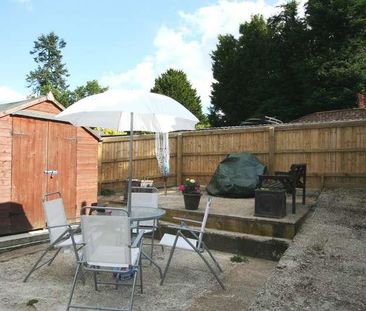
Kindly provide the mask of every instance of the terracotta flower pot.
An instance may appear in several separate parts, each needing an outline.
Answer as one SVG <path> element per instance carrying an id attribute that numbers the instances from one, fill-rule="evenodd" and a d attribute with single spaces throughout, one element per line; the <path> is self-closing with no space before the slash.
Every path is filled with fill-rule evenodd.
<path id="1" fill-rule="evenodd" d="M 190 210 L 197 210 L 199 205 L 200 199 L 202 195 L 201 193 L 183 193 L 185 208 L 185 209 Z"/>

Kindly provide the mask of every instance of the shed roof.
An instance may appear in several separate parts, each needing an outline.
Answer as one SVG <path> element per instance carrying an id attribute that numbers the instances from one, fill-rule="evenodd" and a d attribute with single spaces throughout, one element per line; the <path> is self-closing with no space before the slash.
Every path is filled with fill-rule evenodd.
<path id="1" fill-rule="evenodd" d="M 27 108 L 45 101 L 50 101 L 60 109 L 61 111 L 65 109 L 66 108 L 56 101 L 52 93 L 51 92 L 46 95 L 35 98 L 32 98 L 20 101 L 9 103 L 0 104 L 0 117 L 7 115 L 12 114 L 16 112 Z"/>
<path id="2" fill-rule="evenodd" d="M 353 108 L 351 109 L 346 109 L 327 111 L 316 112 L 302 117 L 298 119 L 292 121 L 289 123 L 300 123 L 323 122 L 341 121 L 360 120 L 366 120 L 366 109 L 360 108 Z"/>
<path id="3" fill-rule="evenodd" d="M 55 99 L 51 92 L 46 95 L 36 98 L 32 98 L 20 101 L 9 103 L 0 104 L 0 118 L 9 115 L 16 115 L 20 116 L 31 117 L 41 119 L 62 122 L 66 122 L 55 119 L 55 116 L 52 114 L 44 112 L 32 111 L 25 111 L 24 109 L 43 102 L 47 101 L 51 102 L 58 107 L 61 111 L 65 109 L 65 107 L 59 103 Z M 86 130 L 98 140 L 102 140 L 101 139 L 97 132 L 87 127 L 82 127 Z"/>

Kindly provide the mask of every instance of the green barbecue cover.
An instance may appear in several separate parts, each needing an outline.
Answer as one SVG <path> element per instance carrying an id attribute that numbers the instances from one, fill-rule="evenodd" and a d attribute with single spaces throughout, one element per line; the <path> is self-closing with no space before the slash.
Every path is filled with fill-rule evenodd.
<path id="1" fill-rule="evenodd" d="M 222 161 L 220 163 L 206 189 L 209 194 L 215 196 L 237 198 L 245 198 L 254 197 L 254 192 L 259 180 L 258 175 L 263 175 L 266 170 L 266 166 L 261 163 L 254 155 L 247 153 L 239 153 L 237 154 L 230 154 Z"/>

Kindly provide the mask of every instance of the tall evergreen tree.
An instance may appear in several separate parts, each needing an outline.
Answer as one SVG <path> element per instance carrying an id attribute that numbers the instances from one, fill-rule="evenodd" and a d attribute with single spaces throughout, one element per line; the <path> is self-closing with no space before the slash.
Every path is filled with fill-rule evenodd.
<path id="1" fill-rule="evenodd" d="M 172 69 L 168 69 L 168 70 L 155 79 L 155 83 L 153 89 L 152 87 L 151 92 L 166 95 L 174 99 L 180 103 L 184 106 L 191 112 L 202 122 L 206 121 L 204 116 L 202 112 L 202 107 L 200 98 L 197 94 L 197 90 L 193 88 L 191 84 L 188 80 L 187 75 L 183 71 L 179 70 Z"/>
<path id="2" fill-rule="evenodd" d="M 307 95 L 308 85 L 308 81 L 310 74 L 306 61 L 308 49 L 308 43 L 306 25 L 304 20 L 298 17 L 297 4 L 295 1 L 291 1 L 281 7 L 282 11 L 278 14 L 268 19 L 268 25 L 270 33 L 271 47 L 270 57 L 272 75 L 269 84 L 270 88 L 269 97 L 263 101 L 263 104 L 258 111 L 258 115 L 266 115 L 275 116 L 285 121 L 301 116 L 304 110 L 303 105 L 304 99 Z"/>
<path id="3" fill-rule="evenodd" d="M 308 0 L 305 18 L 300 18 L 297 13 L 297 4 L 293 0 L 282 6 L 281 12 L 265 21 L 258 15 L 240 26 L 240 35 L 237 40 L 231 36 L 220 36 L 218 46 L 212 54 L 214 82 L 212 90 L 212 102 L 209 118 L 214 125 L 238 125 L 240 121 L 250 117 L 269 115 L 287 121 L 315 111 L 345 108 L 355 106 L 357 93 L 366 94 L 366 0 Z"/>
<path id="4" fill-rule="evenodd" d="M 29 53 L 34 56 L 34 61 L 38 64 L 37 69 L 33 70 L 26 76 L 26 80 L 28 83 L 28 87 L 37 95 L 43 95 L 51 91 L 54 93 L 56 99 L 63 104 L 67 106 L 68 104 L 68 87 L 66 79 L 69 75 L 65 65 L 62 61 L 62 55 L 61 50 L 66 47 L 66 42 L 58 37 L 54 32 L 52 32 L 46 35 L 42 34 L 34 43 L 34 48 Z"/>
<path id="5" fill-rule="evenodd" d="M 268 26 L 262 16 L 254 16 L 251 21 L 240 26 L 240 37 L 237 41 L 233 36 L 229 35 L 219 37 L 219 43 L 216 50 L 212 52 L 213 66 L 213 76 L 215 80 L 212 86 L 212 105 L 210 109 L 209 119 L 213 126 L 233 125 L 237 125 L 248 117 L 255 116 L 258 110 L 268 96 L 270 87 L 269 83 L 272 73 L 270 68 L 273 66 L 270 56 L 271 50 L 269 32 Z"/>
<path id="6" fill-rule="evenodd" d="M 212 71 L 213 69 L 213 76 L 215 80 L 212 85 L 211 102 L 208 118 L 211 125 L 216 126 L 225 126 L 231 120 L 227 120 L 227 115 L 230 117 L 232 109 L 234 109 L 237 104 L 237 94 L 239 90 L 236 82 L 238 57 L 237 53 L 238 47 L 238 41 L 231 35 L 227 35 L 223 36 L 219 36 L 219 42 L 215 51 L 213 51 L 211 56 L 213 60 Z"/>
<path id="7" fill-rule="evenodd" d="M 366 93 L 366 0 L 309 0 L 306 6 L 306 19 L 311 40 L 310 43 L 309 64 L 314 72 L 311 93 L 306 101 L 307 109 L 313 111 L 346 108 L 354 106 L 356 102 L 357 93 Z"/>

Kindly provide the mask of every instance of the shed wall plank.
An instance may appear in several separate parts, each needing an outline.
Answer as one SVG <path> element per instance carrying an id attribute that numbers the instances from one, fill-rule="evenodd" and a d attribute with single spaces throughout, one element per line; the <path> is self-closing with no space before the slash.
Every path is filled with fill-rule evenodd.
<path id="1" fill-rule="evenodd" d="M 12 155 L 12 138 L 11 134 L 12 128 L 12 120 L 10 116 L 7 116 L 0 118 L 0 203 L 7 202 L 11 200 L 11 177 Z"/>
<path id="2" fill-rule="evenodd" d="M 77 192 L 76 203 L 77 201 L 77 210 L 79 214 L 80 209 L 83 204 L 89 205 L 92 203 L 97 202 L 98 180 L 98 143 L 92 135 L 85 130 L 81 128 L 77 128 L 77 138 L 78 142 L 77 147 L 77 163 L 76 174 L 77 178 L 76 182 Z"/>
<path id="3" fill-rule="evenodd" d="M 45 101 L 45 102 L 40 103 L 27 108 L 27 109 L 24 110 L 34 111 L 45 112 L 53 114 L 58 114 L 61 110 L 61 109 L 49 101 Z"/>

